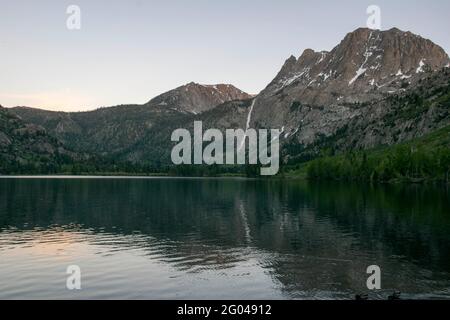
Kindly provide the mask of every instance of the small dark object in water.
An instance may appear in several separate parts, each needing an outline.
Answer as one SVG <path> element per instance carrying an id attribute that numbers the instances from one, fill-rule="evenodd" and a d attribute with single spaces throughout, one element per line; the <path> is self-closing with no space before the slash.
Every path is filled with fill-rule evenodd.
<path id="1" fill-rule="evenodd" d="M 368 300 L 368 294 L 358 294 L 356 295 L 355 296 L 355 300 Z"/>
<path id="2" fill-rule="evenodd" d="M 401 292 L 397 291 L 394 291 L 394 293 L 392 295 L 388 296 L 388 300 L 401 300 L 401 296 L 400 298 Z"/>

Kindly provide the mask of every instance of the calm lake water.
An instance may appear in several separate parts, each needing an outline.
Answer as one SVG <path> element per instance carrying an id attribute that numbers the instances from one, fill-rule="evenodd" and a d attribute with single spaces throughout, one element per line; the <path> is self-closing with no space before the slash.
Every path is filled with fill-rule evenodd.
<path id="1" fill-rule="evenodd" d="M 370 295 L 374 298 L 385 298 L 395 290 L 401 291 L 404 298 L 450 298 L 450 192 L 443 187 L 403 186 L 377 186 L 268 180 L 223 179 L 127 178 L 113 179 L 45 178 L 23 179 L 0 179 L 0 298 L 115 299 L 306 299 L 351 299 L 357 293 L 366 292 L 366 268 L 370 265 L 380 265 L 382 290 Z M 79 265 L 82 273 L 82 290 L 66 290 L 66 270 L 69 265 Z"/>

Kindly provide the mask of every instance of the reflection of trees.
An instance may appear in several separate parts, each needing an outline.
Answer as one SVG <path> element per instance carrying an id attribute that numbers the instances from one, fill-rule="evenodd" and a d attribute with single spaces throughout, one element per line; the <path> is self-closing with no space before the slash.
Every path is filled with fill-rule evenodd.
<path id="1" fill-rule="evenodd" d="M 327 291 L 333 288 L 349 288 L 354 292 L 363 290 L 366 278 L 365 271 L 368 265 L 379 264 L 387 275 L 383 284 L 385 288 L 395 288 L 411 292 L 426 292 L 430 286 L 430 281 L 424 277 L 424 273 L 432 274 L 429 270 L 444 272 L 433 276 L 434 280 L 439 277 L 445 281 L 433 283 L 434 289 L 443 289 L 449 286 L 450 258 L 448 254 L 450 247 L 450 230 L 449 200 L 447 191 L 437 188 L 428 188 L 413 186 L 403 186 L 367 187 L 355 185 L 306 184 L 295 182 L 285 182 L 274 187 L 270 194 L 278 199 L 284 199 L 281 207 L 275 209 L 279 214 L 272 233 L 268 230 L 261 233 L 263 239 L 253 238 L 266 249 L 273 243 L 273 252 L 288 253 L 273 260 L 275 268 L 274 275 L 284 284 L 284 288 L 301 297 L 301 293 L 306 291 L 308 296 L 313 292 L 319 290 Z M 288 255 L 293 251 L 296 255 Z"/>
<path id="2" fill-rule="evenodd" d="M 296 181 L 225 179 L 152 179 L 44 180 L 0 180 L 0 227 L 13 226 L 23 230 L 28 222 L 28 228 L 75 224 L 83 231 L 94 236 L 84 238 L 99 245 L 108 244 L 115 250 L 139 249 L 180 269 L 194 272 L 203 269 L 229 268 L 245 260 L 249 254 L 254 254 L 290 294 L 301 297 L 303 292 L 317 292 L 318 297 L 323 291 L 346 288 L 352 291 L 360 291 L 366 282 L 365 268 L 371 264 L 379 264 L 387 275 L 385 287 L 421 288 L 422 283 L 408 284 L 408 279 L 417 278 L 417 272 L 427 269 L 446 272 L 450 271 L 450 258 L 447 254 L 450 248 L 449 192 L 438 188 L 389 186 L 379 187 L 354 185 L 308 184 Z"/>

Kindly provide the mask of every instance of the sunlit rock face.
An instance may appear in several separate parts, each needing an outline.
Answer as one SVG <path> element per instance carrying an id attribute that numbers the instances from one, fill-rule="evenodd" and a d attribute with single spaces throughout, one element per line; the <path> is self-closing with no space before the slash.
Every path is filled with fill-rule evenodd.
<path id="1" fill-rule="evenodd" d="M 449 57 L 442 48 L 430 41 L 412 33 L 401 31 L 395 28 L 387 31 L 380 31 L 361 28 L 349 34 L 331 51 L 316 52 L 310 49 L 305 50 L 298 59 L 292 56 L 288 59 L 277 76 L 260 95 L 267 96 L 281 94 L 295 97 L 305 104 L 326 105 L 347 102 L 361 102 L 380 97 L 384 93 L 394 92 L 401 89 L 405 82 L 412 82 L 419 76 L 428 71 L 437 71 L 449 64 Z"/>
<path id="2" fill-rule="evenodd" d="M 290 145 L 289 150 L 285 151 L 285 156 L 289 157 L 309 149 L 308 153 L 317 154 L 323 146 L 324 139 L 335 148 L 336 140 L 343 139 L 335 149 L 369 148 L 382 144 L 391 144 L 422 135 L 449 122 L 448 116 L 442 115 L 442 106 L 433 105 L 432 88 L 439 90 L 446 87 L 448 83 L 449 57 L 442 48 L 432 42 L 417 35 L 395 29 L 380 31 L 361 28 L 349 34 L 331 51 L 316 52 L 310 49 L 305 50 L 298 59 L 292 56 L 287 60 L 276 77 L 258 96 L 252 111 L 250 127 L 260 127 L 283 128 L 284 144 Z M 408 104 L 408 98 L 404 98 L 403 103 L 394 101 L 396 97 L 400 98 L 419 95 L 434 107 L 418 112 L 404 112 L 415 116 L 402 119 L 400 110 Z"/>
<path id="3" fill-rule="evenodd" d="M 252 96 L 229 84 L 203 85 L 192 82 L 190 83 L 167 92 L 153 99 L 146 104 L 150 106 L 154 105 L 161 106 L 165 106 L 169 108 L 173 108 L 181 112 L 186 112 L 196 114 L 209 110 L 225 102 L 235 100 L 243 100 L 251 98 Z"/>

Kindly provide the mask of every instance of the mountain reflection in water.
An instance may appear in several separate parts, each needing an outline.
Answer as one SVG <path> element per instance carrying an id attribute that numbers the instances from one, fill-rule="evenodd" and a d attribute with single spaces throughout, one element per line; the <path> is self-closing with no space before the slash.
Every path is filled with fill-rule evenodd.
<path id="1" fill-rule="evenodd" d="M 383 290 L 371 295 L 376 298 L 384 298 L 395 289 L 408 298 L 450 298 L 450 192 L 443 187 L 409 186 L 376 186 L 330 183 L 310 183 L 291 180 L 203 179 L 161 178 L 139 179 L 84 179 L 38 179 L 0 179 L 0 298 L 84 298 L 114 299 L 118 298 L 245 299 L 350 299 L 357 293 L 366 292 L 367 266 L 375 264 L 381 266 Z M 65 288 L 67 265 L 78 264 L 82 271 L 82 291 L 70 291 Z"/>

